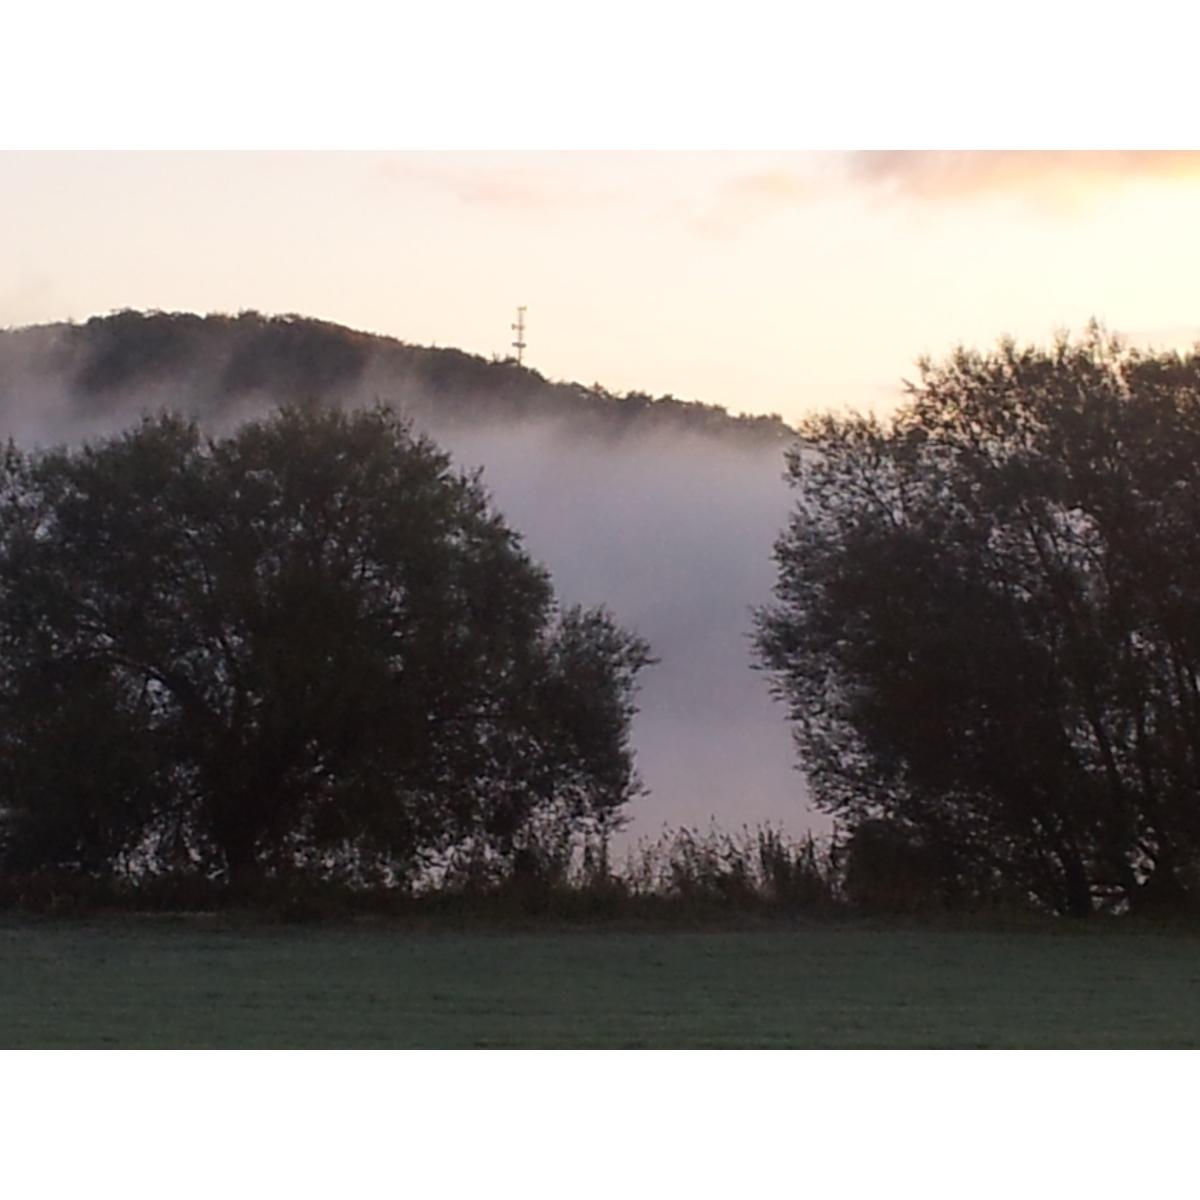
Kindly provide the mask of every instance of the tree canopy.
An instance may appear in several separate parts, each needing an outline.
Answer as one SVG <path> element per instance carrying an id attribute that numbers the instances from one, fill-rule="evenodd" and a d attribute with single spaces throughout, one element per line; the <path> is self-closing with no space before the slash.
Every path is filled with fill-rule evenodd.
<path id="1" fill-rule="evenodd" d="M 1093 327 L 1083 339 L 1040 350 L 1004 343 L 992 354 L 961 350 L 943 364 L 927 363 L 894 419 L 819 417 L 806 423 L 788 466 L 799 500 L 775 551 L 779 569 L 776 602 L 758 615 L 757 651 L 789 705 L 802 762 L 820 805 L 851 829 L 883 821 L 919 852 L 943 897 L 961 900 L 1003 887 L 1065 914 L 1183 901 L 1200 893 L 1200 353 L 1141 354 Z"/>
<path id="2" fill-rule="evenodd" d="M 647 647 L 600 610 L 560 609 L 546 573 L 529 559 L 475 477 L 453 472 L 448 457 L 385 409 L 344 413 L 312 405 L 285 408 L 222 439 L 204 438 L 194 424 L 166 414 L 92 445 L 24 454 L 9 446 L 0 471 L 0 853 L 10 869 L 53 867 L 108 874 L 188 870 L 232 878 L 301 867 L 349 881 L 407 881 L 450 855 L 469 852 L 503 863 L 529 845 L 613 828 L 638 787 L 629 742 L 636 674 L 649 662 Z"/>
<path id="3" fill-rule="evenodd" d="M 331 405 L 354 407 L 382 394 L 424 427 L 482 422 L 568 421 L 576 434 L 610 440 L 653 433 L 694 434 L 741 446 L 784 446 L 793 432 L 778 416 L 732 415 L 719 406 L 636 392 L 614 394 L 600 385 L 549 381 L 536 371 L 509 361 L 493 361 L 452 348 L 422 347 L 298 315 L 268 316 L 252 311 L 232 315 L 121 311 L 83 322 L 0 330 L 0 420 L 32 419 L 36 428 L 57 430 L 65 418 L 77 422 L 134 418 L 153 399 L 210 423 L 227 422 L 242 412 L 314 392 Z M 39 395 L 64 407 L 58 417 L 27 410 L 29 379 L 37 380 Z"/>

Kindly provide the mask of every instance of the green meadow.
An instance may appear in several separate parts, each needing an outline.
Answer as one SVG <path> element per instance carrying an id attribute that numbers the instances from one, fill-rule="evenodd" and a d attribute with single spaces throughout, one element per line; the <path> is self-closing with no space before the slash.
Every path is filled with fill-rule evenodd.
<path id="1" fill-rule="evenodd" d="M 436 932 L 392 926 L 256 925 L 162 917 L 128 917 L 101 921 L 6 919 L 0 926 L 0 1046 L 7 1048 L 1157 1048 L 1200 1047 L 1200 937 L 1190 933 L 1082 928 L 1023 931 L 881 928 L 849 923 L 747 931 L 548 930 Z"/>

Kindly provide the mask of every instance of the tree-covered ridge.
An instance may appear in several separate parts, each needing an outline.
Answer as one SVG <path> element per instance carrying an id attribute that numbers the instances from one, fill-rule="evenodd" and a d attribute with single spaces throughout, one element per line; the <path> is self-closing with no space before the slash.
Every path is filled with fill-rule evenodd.
<path id="1" fill-rule="evenodd" d="M 720 406 L 632 392 L 620 396 L 598 385 L 556 382 L 510 360 L 493 361 L 455 349 L 424 347 L 298 315 L 268 316 L 250 310 L 236 315 L 124 311 L 77 324 L 67 323 L 0 331 L 0 417 L 19 401 L 20 384 L 31 376 L 59 379 L 80 419 L 123 410 L 132 395 L 167 404 L 185 390 L 196 417 L 219 417 L 257 398 L 284 403 L 316 395 L 339 403 L 379 399 L 402 408 L 411 417 L 449 423 L 484 420 L 566 419 L 583 432 L 613 436 L 652 430 L 702 434 L 752 444 L 788 443 L 794 433 L 779 416 L 734 416 Z"/>

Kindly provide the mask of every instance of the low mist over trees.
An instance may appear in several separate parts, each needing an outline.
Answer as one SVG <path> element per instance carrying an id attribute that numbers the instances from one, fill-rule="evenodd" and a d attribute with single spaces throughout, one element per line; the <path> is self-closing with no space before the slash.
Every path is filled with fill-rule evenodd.
<path id="1" fill-rule="evenodd" d="M 790 708 L 802 761 L 820 805 L 861 835 L 859 849 L 951 903 L 1007 892 L 1066 914 L 1195 901 L 1200 891 L 1200 355 L 1137 354 L 1093 328 L 1081 342 L 1027 350 L 1006 343 L 990 355 L 961 351 L 942 364 L 925 364 L 904 408 L 886 425 L 864 417 L 813 419 L 800 431 L 809 445 L 790 454 L 790 476 L 800 499 L 778 547 L 778 601 L 759 615 L 758 649 Z"/>
<path id="2" fill-rule="evenodd" d="M 215 441 L 175 416 L 148 419 L 131 431 L 75 449 L 5 454 L 0 484 L 0 853 L 9 870 L 52 868 L 100 874 L 179 871 L 236 879 L 301 868 L 350 883 L 402 882 L 456 855 L 508 869 L 522 853 L 613 828 L 638 787 L 628 742 L 636 675 L 649 662 L 647 647 L 600 611 L 559 610 L 547 575 L 530 561 L 475 479 L 452 472 L 447 457 L 384 409 L 346 414 L 313 406 L 291 407 Z"/>
<path id="3" fill-rule="evenodd" d="M 574 433 L 605 439 L 656 431 L 707 436 L 744 446 L 785 445 L 793 431 L 776 415 L 732 415 L 720 406 L 637 392 L 615 394 L 602 386 L 553 381 L 511 360 L 492 360 L 449 347 L 424 347 L 298 315 L 269 316 L 250 311 L 232 315 L 125 311 L 85 321 L 0 331 L 0 423 L 10 430 L 15 420 L 40 439 L 59 440 L 81 427 L 104 431 L 151 406 L 182 410 L 206 424 L 226 424 L 267 407 L 316 393 L 332 406 L 361 406 L 383 398 L 423 426 L 547 420 L 568 422 Z"/>

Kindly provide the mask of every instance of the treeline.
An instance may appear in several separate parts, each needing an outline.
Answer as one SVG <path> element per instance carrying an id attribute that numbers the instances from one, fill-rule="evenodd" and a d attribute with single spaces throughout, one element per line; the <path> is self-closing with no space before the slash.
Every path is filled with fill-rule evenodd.
<path id="1" fill-rule="evenodd" d="M 734 416 L 720 406 L 634 392 L 615 394 L 602 386 L 549 381 L 538 372 L 509 360 L 495 361 L 450 348 L 423 347 L 297 315 L 265 316 L 252 310 L 234 315 L 123 311 L 83 322 L 0 331 L 0 420 L 23 405 L 30 380 L 58 382 L 75 418 L 93 422 L 104 415 L 133 417 L 149 408 L 168 407 L 210 424 L 243 414 L 247 405 L 291 403 L 315 396 L 335 405 L 387 402 L 421 425 L 546 420 L 565 421 L 576 435 L 613 438 L 656 431 L 699 434 L 749 445 L 786 444 L 794 434 L 779 416 Z"/>

